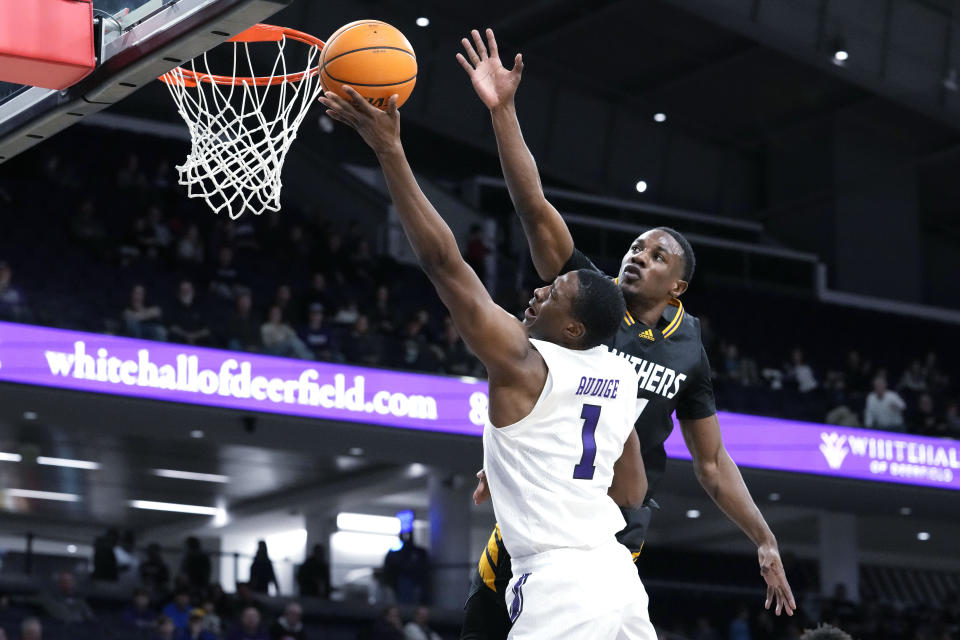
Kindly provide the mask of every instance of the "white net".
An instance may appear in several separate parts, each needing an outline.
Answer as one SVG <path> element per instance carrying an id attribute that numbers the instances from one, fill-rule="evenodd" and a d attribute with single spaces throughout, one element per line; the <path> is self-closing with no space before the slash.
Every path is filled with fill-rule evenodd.
<path id="1" fill-rule="evenodd" d="M 314 67 L 320 52 L 320 46 L 309 46 L 303 73 L 288 74 L 285 48 L 290 40 L 284 37 L 277 41 L 278 52 L 269 77 L 222 85 L 213 81 L 206 53 L 202 56 L 202 70 L 197 70 L 199 58 L 191 61 L 188 72 L 178 66 L 163 78 L 190 132 L 193 144 L 184 164 L 177 166 L 180 184 L 186 186 L 190 198 L 204 198 L 216 214 L 225 209 L 232 220 L 247 211 L 257 215 L 267 210 L 280 210 L 281 172 L 285 158 L 305 115 L 322 90 L 319 75 Z M 249 69 L 253 68 L 249 42 L 233 42 L 233 74 L 235 78 L 241 48 Z"/>

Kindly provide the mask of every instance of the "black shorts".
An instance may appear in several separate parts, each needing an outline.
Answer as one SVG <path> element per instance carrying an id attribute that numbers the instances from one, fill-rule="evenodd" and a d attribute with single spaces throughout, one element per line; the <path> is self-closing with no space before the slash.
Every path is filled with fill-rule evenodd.
<path id="1" fill-rule="evenodd" d="M 506 640 L 512 625 L 506 608 L 503 594 L 495 592 L 488 588 L 484 587 L 474 591 L 466 602 L 463 626 L 461 631 L 460 640 Z"/>

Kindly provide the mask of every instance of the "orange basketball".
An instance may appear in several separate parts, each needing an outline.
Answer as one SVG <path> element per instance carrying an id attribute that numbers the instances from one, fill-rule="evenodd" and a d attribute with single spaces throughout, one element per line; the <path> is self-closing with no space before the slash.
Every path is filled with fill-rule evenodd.
<path id="1" fill-rule="evenodd" d="M 415 54 L 409 42 L 399 30 L 384 22 L 376 20 L 359 20 L 341 27 L 330 36 L 321 52 L 320 71 L 323 89 L 347 97 L 341 88 L 345 83 L 353 88 L 375 106 L 385 110 L 390 95 L 398 94 L 398 106 L 403 104 L 412 92 L 417 76 L 417 64 Z"/>

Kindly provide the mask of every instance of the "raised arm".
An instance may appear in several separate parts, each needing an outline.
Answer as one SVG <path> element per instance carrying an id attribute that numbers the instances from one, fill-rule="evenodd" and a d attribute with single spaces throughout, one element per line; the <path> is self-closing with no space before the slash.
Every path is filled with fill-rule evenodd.
<path id="1" fill-rule="evenodd" d="M 492 29 L 486 29 L 489 51 L 477 29 L 471 32 L 473 43 L 467 38 L 461 40 L 467 55 L 457 54 L 457 59 L 469 76 L 477 94 L 490 110 L 504 177 L 514 206 L 519 216 L 527 238 L 533 262 L 539 276 L 546 281 L 552 281 L 573 253 L 574 243 L 568 228 L 557 210 L 546 200 L 535 160 L 525 143 L 517 116 L 514 97 L 521 78 L 523 66 L 521 53 L 516 55 L 512 71 L 505 69 L 500 60 L 496 41 Z"/>
<path id="2" fill-rule="evenodd" d="M 396 96 L 392 97 L 385 112 L 375 108 L 350 87 L 343 88 L 350 97 L 349 101 L 328 91 L 320 100 L 328 109 L 328 116 L 357 130 L 376 155 L 405 233 L 421 266 L 435 287 L 465 342 L 486 367 L 490 376 L 504 382 L 522 378 L 527 371 L 532 350 L 523 325 L 494 302 L 475 273 L 463 259 L 451 230 L 422 192 L 406 159 L 399 135 L 399 115 L 396 105 Z"/>

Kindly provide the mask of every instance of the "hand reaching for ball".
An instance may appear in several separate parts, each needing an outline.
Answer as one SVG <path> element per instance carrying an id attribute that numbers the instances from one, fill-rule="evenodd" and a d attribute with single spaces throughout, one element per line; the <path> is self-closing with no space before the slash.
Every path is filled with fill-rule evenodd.
<path id="1" fill-rule="evenodd" d="M 456 57 L 470 78 L 476 93 L 487 107 L 492 110 L 512 103 L 521 78 L 523 68 L 522 55 L 518 53 L 515 57 L 513 69 L 508 70 L 501 64 L 497 44 L 492 29 L 486 29 L 487 45 L 485 46 L 478 30 L 471 30 L 472 42 L 465 37 L 461 41 L 468 57 L 458 53 Z"/>
<path id="2" fill-rule="evenodd" d="M 400 148 L 400 135 L 399 114 L 397 106 L 398 95 L 394 94 L 389 98 L 385 109 L 381 110 L 373 106 L 350 86 L 344 85 L 341 89 L 348 95 L 346 99 L 330 91 L 325 92 L 318 100 L 327 108 L 326 114 L 332 119 L 345 124 L 356 130 L 370 147 L 378 154 L 385 153 Z"/>

